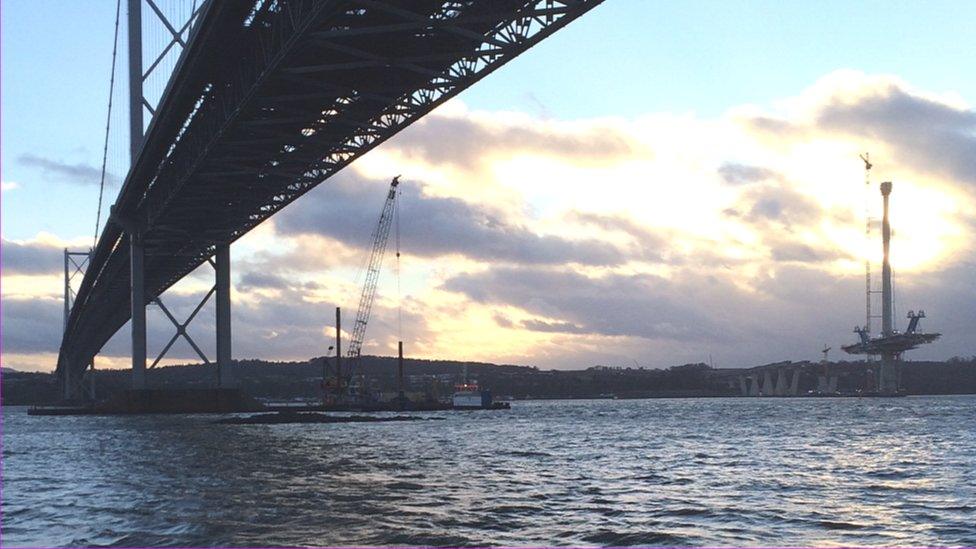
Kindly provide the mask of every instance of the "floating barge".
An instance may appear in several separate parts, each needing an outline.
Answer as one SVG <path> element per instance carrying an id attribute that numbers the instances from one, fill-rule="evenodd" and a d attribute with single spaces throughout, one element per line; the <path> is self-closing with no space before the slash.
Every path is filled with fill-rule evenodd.
<path id="1" fill-rule="evenodd" d="M 468 406 L 442 402 L 431 402 L 391 401 L 390 402 L 356 403 L 314 404 L 297 406 L 266 404 L 267 411 L 285 412 L 391 412 L 412 411 L 417 412 L 463 410 L 497 410 L 510 409 L 511 405 L 506 402 L 491 402 L 483 406 Z"/>
<path id="2" fill-rule="evenodd" d="M 28 415 L 37 416 L 174 414 L 221 414 L 255 412 L 301 413 L 306 412 L 423 412 L 474 409 L 436 401 L 414 402 L 407 400 L 396 400 L 388 402 L 319 404 L 290 405 L 278 404 L 265 404 L 235 389 L 189 389 L 185 390 L 157 390 L 127 391 L 115 398 L 103 402 L 84 404 L 56 406 L 35 406 L 28 409 Z M 479 408 L 489 410 L 511 409 L 508 402 L 493 402 L 487 406 Z"/>

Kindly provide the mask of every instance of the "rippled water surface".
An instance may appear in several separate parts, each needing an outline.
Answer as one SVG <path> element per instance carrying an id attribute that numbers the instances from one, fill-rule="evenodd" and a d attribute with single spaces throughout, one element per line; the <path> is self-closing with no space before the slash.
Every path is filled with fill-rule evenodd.
<path id="1" fill-rule="evenodd" d="M 418 413 L 443 420 L 393 423 L 285 425 L 217 425 L 212 416 L 29 417 L 23 408 L 3 409 L 2 541 L 4 545 L 630 545 L 976 545 L 976 397 L 911 397 L 899 399 L 693 399 L 673 400 L 517 402 L 510 411 Z"/>

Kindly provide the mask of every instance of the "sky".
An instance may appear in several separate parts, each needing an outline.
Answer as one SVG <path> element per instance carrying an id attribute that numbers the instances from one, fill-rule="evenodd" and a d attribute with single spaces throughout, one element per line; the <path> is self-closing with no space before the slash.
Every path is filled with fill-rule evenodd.
<path id="1" fill-rule="evenodd" d="M 820 348 L 854 342 L 853 327 L 864 323 L 864 258 L 870 258 L 878 282 L 881 239 L 864 240 L 865 208 L 879 218 L 878 182 L 891 179 L 897 324 L 903 327 L 908 309 L 926 309 L 922 329 L 944 333 L 941 341 L 907 355 L 912 360 L 976 355 L 976 80 L 973 2 L 659 2 L 608 0 L 365 156 L 233 245 L 234 357 L 297 360 L 324 354 L 332 340 L 335 305 L 352 314 L 360 294 L 358 276 L 391 176 L 402 174 L 400 279 L 386 261 L 364 353 L 393 354 L 401 336 L 408 356 L 525 364 L 548 368 L 583 368 L 594 365 L 665 367 L 694 361 L 732 368 L 778 361 L 818 359 Z M 94 235 L 111 62 L 115 3 L 110 1 L 5 0 L 0 7 L 0 140 L 3 365 L 24 370 L 51 370 L 55 365 L 62 319 L 62 248 L 87 249 Z M 116 90 L 103 214 L 116 195 L 127 165 L 124 96 Z M 213 283 L 206 265 L 162 296 L 182 320 Z M 126 327 L 99 354 L 100 367 L 122 367 L 128 362 Z M 214 356 L 212 303 L 189 328 L 205 353 Z M 150 351 L 160 351 L 172 329 L 158 308 L 150 308 Z M 180 341 L 163 363 L 193 360 L 191 347 Z M 163 31 L 146 27 L 147 56 L 164 45 Z M 872 186 L 866 187 L 860 153 L 873 159 Z M 167 0 L 166 13 L 186 12 L 186 0 Z M 116 83 L 125 83 L 123 54 Z"/>

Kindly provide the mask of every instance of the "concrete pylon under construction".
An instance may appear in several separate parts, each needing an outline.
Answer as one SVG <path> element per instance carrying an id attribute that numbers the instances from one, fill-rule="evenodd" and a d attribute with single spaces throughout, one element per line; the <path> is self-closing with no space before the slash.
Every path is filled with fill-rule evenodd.
<path id="1" fill-rule="evenodd" d="M 871 338 L 868 326 L 856 327 L 854 331 L 859 335 L 861 341 L 841 347 L 846 353 L 873 356 L 881 355 L 881 364 L 877 371 L 876 384 L 877 395 L 893 396 L 900 393 L 900 370 L 902 353 L 924 344 L 933 342 L 940 337 L 940 333 L 925 333 L 918 330 L 919 320 L 925 316 L 923 311 L 908 313 L 909 324 L 905 332 L 899 333 L 894 330 L 893 308 L 892 273 L 890 262 L 891 231 L 889 209 L 889 198 L 892 191 L 892 182 L 883 182 L 880 186 L 883 202 L 882 238 L 883 242 L 882 287 L 882 333 L 877 337 Z"/>
<path id="2" fill-rule="evenodd" d="M 890 247 L 891 233 L 889 217 L 889 199 L 893 186 L 889 180 L 880 184 L 880 189 L 883 199 L 883 215 L 882 228 L 883 250 L 882 281 L 882 336 L 887 338 L 894 334 L 893 325 L 892 278 L 890 260 Z M 883 352 L 879 372 L 878 387 L 881 394 L 896 394 L 899 389 L 899 380 L 897 358 L 894 352 Z"/>
<path id="3" fill-rule="evenodd" d="M 889 197 L 893 186 L 891 182 L 883 182 L 880 187 L 883 200 L 883 218 L 882 227 L 883 249 L 882 284 L 882 335 L 887 337 L 893 334 L 892 288 L 890 258 L 890 240 Z"/>

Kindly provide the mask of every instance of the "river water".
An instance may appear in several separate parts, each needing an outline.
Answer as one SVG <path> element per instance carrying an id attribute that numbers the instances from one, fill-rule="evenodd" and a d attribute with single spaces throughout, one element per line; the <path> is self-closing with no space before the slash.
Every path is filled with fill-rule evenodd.
<path id="1" fill-rule="evenodd" d="M 24 408 L 3 409 L 2 545 L 230 546 L 395 545 L 976 545 L 976 396 L 885 399 L 671 399 L 628 401 L 517 401 L 509 411 L 446 412 L 415 414 L 441 420 L 362 424 L 220 425 L 210 416 L 28 417 Z"/>

